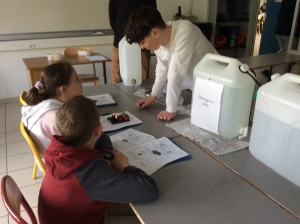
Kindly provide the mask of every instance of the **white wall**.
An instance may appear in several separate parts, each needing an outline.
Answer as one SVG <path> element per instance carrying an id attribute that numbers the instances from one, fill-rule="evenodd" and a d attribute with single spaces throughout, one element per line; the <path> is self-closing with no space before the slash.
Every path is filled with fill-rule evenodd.
<path id="1" fill-rule="evenodd" d="M 88 45 L 92 47 L 93 51 L 100 53 L 110 58 L 111 58 L 111 52 L 113 40 L 113 36 L 107 36 L 103 37 L 91 37 L 69 38 L 43 39 L 36 40 L 10 41 L 0 42 L 0 99 L 4 99 L 14 97 L 18 97 L 21 91 L 28 91 L 29 88 L 25 64 L 23 63 L 22 58 L 35 57 L 39 57 L 44 56 L 48 53 L 54 53 L 58 52 L 62 53 L 64 48 L 68 46 L 73 46 Z M 182 14 L 192 14 L 193 2 L 197 3 L 201 2 L 206 6 L 210 0 L 174 0 L 170 1 L 162 0 L 157 0 L 158 10 L 162 13 L 163 19 L 167 21 L 172 19 L 172 18 L 177 12 L 178 6 L 181 6 Z M 96 67 L 98 76 L 103 84 L 102 65 L 99 63 Z M 108 82 L 111 82 L 111 63 L 107 63 L 107 72 Z M 152 57 L 150 74 L 154 75 L 155 57 Z M 203 18 L 207 18 L 207 11 L 205 7 L 199 9 L 202 13 Z M 36 48 L 32 49 L 31 50 L 30 45 L 36 45 Z M 0 20 L 0 24 L 6 21 Z M 33 13 L 37 9 L 32 9 Z"/>

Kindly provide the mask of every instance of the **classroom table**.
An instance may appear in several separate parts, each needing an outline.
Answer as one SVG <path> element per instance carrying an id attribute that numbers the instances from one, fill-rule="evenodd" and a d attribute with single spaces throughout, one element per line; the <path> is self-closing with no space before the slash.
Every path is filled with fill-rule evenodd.
<path id="1" fill-rule="evenodd" d="M 270 80 L 272 73 L 272 69 L 273 67 L 278 65 L 295 63 L 299 61 L 300 61 L 300 55 L 286 52 L 279 52 L 281 53 L 264 54 L 262 55 L 252 56 L 237 58 L 241 63 L 246 64 L 248 65 L 251 70 L 256 69 L 264 68 L 266 67 L 270 67 L 269 74 L 269 80 Z"/>
<path id="2" fill-rule="evenodd" d="M 120 83 L 116 83 L 115 86 L 117 87 L 125 93 L 130 97 L 137 102 L 143 98 L 136 96 L 132 94 L 138 90 L 133 86 L 125 86 L 122 82 Z M 166 109 L 166 106 L 157 102 L 154 102 L 154 103 L 148 106 L 147 109 L 149 111 L 154 115 L 157 116 L 161 111 Z M 184 99 L 183 105 L 186 106 L 191 104 L 191 102 L 192 92 L 188 89 L 184 90 L 182 90 L 181 95 Z M 141 89 L 152 90 L 153 82 L 154 84 L 154 79 L 144 79 L 141 84 L 139 88 Z M 177 114 L 176 118 L 172 121 L 177 121 L 188 117 L 187 115 L 181 114 Z"/>
<path id="3" fill-rule="evenodd" d="M 222 223 L 270 223 L 274 224 L 279 223 L 299 223 L 298 219 L 245 181 L 199 148 L 187 139 L 182 137 L 172 139 L 176 144 L 191 155 L 193 159 L 167 165 L 151 175 L 158 184 L 160 191 L 160 196 L 156 202 L 145 204 L 133 204 L 132 207 L 142 223 L 150 224 L 159 223 L 170 223 L 174 224 L 189 223 L 211 223 L 215 224 Z"/>
<path id="4" fill-rule="evenodd" d="M 58 60 L 56 61 L 49 61 L 46 56 L 42 57 L 24 58 L 23 57 L 23 62 L 24 62 L 27 69 L 28 80 L 29 84 L 29 88 L 30 88 L 34 87 L 35 83 L 40 80 L 42 70 L 47 66 L 54 63 L 58 62 Z M 112 60 L 105 56 L 98 53 L 93 53 L 93 55 L 100 55 L 106 58 L 105 60 L 100 60 L 90 61 L 90 60 L 83 56 L 73 57 L 68 57 L 63 56 L 63 61 L 67 61 L 68 62 L 72 65 L 78 65 L 87 64 L 98 63 L 102 63 L 103 67 L 103 71 L 104 81 L 105 85 L 107 83 L 106 70 L 106 62 L 112 62 L 110 61 Z"/>
<path id="5" fill-rule="evenodd" d="M 217 157 L 213 157 L 222 163 L 233 171 L 239 174 L 243 178 L 251 184 L 256 187 L 265 194 L 273 198 L 282 206 L 289 210 L 294 214 L 300 219 L 300 188 L 276 173 L 276 172 L 266 166 L 253 157 L 248 148 L 232 153 Z M 114 84 L 123 91 L 137 101 L 141 98 L 131 95 L 136 90 L 132 87 L 127 87 L 122 83 Z M 156 116 L 156 115 L 166 107 L 157 103 L 146 109 Z M 142 81 L 141 88 L 151 89 L 154 79 L 149 79 Z M 190 99 L 187 99 L 193 94 L 182 94 L 184 97 L 186 102 L 190 103 Z M 175 119 L 169 122 L 173 122 L 184 118 L 179 116 Z M 213 154 L 200 146 L 198 147 L 205 151 L 210 153 L 211 155 Z"/>
<path id="6" fill-rule="evenodd" d="M 83 89 L 85 96 L 107 93 L 111 94 L 119 106 L 99 108 L 100 114 L 116 112 L 127 110 L 145 123 L 131 128 L 153 135 L 157 138 L 165 136 L 170 137 L 180 147 L 191 155 L 193 159 L 167 165 L 151 175 L 156 181 L 160 190 L 160 196 L 158 200 L 152 203 L 142 204 L 132 204 L 133 208 L 142 223 L 241 223 L 299 223 L 300 205 L 300 188 L 285 179 L 255 159 L 247 149 L 242 150 L 222 156 L 216 157 L 187 138 L 181 137 L 175 132 L 165 126 L 165 122 L 157 120 L 154 112 L 147 109 L 141 110 L 137 109 L 135 105 L 137 100 L 131 93 L 134 87 L 126 87 L 120 83 L 114 85 L 110 84 L 106 85 L 85 87 Z M 143 81 L 142 86 L 151 85 L 151 80 Z M 158 104 L 157 109 L 163 108 L 163 105 Z"/>
<path id="7" fill-rule="evenodd" d="M 166 126 L 164 121 L 160 121 L 147 110 L 139 110 L 135 105 L 135 101 L 123 92 L 113 84 L 106 84 L 106 85 L 83 87 L 83 95 L 88 96 L 97 95 L 102 94 L 109 93 L 117 103 L 117 106 L 105 107 L 98 108 L 99 113 L 100 115 L 125 111 L 128 111 L 139 119 L 144 123 L 133 127 L 134 129 L 139 131 L 146 132 L 152 135 L 157 138 L 164 136 L 167 137 L 174 137 L 180 135 Z M 115 134 L 121 131 L 109 133 L 111 134 Z"/>

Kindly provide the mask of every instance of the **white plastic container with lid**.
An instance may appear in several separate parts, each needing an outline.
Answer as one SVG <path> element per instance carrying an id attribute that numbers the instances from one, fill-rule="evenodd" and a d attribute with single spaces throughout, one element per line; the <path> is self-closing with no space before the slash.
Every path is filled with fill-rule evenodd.
<path id="1" fill-rule="evenodd" d="M 208 53 L 195 67 L 193 73 L 193 89 L 195 85 L 196 78 L 207 79 L 224 86 L 221 98 L 221 105 L 218 123 L 218 135 L 225 138 L 233 138 L 238 136 L 242 136 L 247 134 L 249 118 L 255 82 L 246 72 L 243 72 L 238 68 L 243 64 L 236 59 L 219 55 Z M 192 112 L 193 110 L 193 104 L 192 106 Z"/>
<path id="2" fill-rule="evenodd" d="M 298 75 L 288 73 L 262 86 L 258 91 L 254 113 L 254 117 L 251 134 L 249 147 L 251 154 L 263 163 L 271 168 L 295 184 L 300 186 L 300 84 L 300 76 Z"/>
<path id="3" fill-rule="evenodd" d="M 119 56 L 120 72 L 123 82 L 126 86 L 132 86 L 134 85 L 138 86 L 142 83 L 142 79 L 141 58 L 141 49 L 139 45 L 140 44 L 135 43 L 129 44 L 126 39 L 125 36 L 119 43 L 118 48 L 119 46 Z M 134 84 L 133 80 L 135 80 L 135 84 Z"/>

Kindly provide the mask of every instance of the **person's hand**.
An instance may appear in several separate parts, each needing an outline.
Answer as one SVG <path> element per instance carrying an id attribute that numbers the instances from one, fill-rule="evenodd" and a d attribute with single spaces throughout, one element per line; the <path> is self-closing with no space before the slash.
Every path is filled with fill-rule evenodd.
<path id="1" fill-rule="evenodd" d="M 114 152 L 114 159 L 110 160 L 111 166 L 121 172 L 123 172 L 123 171 L 128 165 L 128 157 L 124 154 L 121 152 Z"/>
<path id="2" fill-rule="evenodd" d="M 176 117 L 176 112 L 174 112 L 172 113 L 165 110 L 161 111 L 157 116 L 157 119 L 162 120 L 170 121 L 172 119 Z"/>
<path id="3" fill-rule="evenodd" d="M 154 96 L 150 96 L 150 97 L 143 99 L 142 99 L 136 103 L 136 106 L 140 109 L 142 109 L 151 104 L 155 101 L 156 97 Z"/>

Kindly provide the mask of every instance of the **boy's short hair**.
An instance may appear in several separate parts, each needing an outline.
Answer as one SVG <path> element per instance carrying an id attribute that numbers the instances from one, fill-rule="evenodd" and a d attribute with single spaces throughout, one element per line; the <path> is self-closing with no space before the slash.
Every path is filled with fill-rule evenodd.
<path id="1" fill-rule="evenodd" d="M 85 143 L 90 139 L 94 132 L 96 127 L 100 124 L 100 119 L 98 111 L 96 105 L 94 101 L 83 96 L 78 96 L 67 102 L 63 104 L 63 105 L 58 111 L 56 115 L 56 124 L 59 131 L 66 141 L 75 146 L 80 146 Z"/>
<path id="2" fill-rule="evenodd" d="M 159 11 L 155 8 L 151 6 L 147 5 L 146 5 L 139 8 L 138 8 L 132 12 L 125 28 L 125 35 L 127 40 L 129 44 L 136 43 L 140 43 L 146 36 L 150 35 L 151 30 L 154 28 L 166 29 L 166 25 Z"/>

